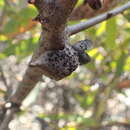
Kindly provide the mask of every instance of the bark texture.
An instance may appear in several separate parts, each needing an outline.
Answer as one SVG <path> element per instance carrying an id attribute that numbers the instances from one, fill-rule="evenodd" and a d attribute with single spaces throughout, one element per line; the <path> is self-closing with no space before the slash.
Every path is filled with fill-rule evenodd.
<path id="1" fill-rule="evenodd" d="M 39 67 L 36 63 L 34 66 L 34 63 L 38 62 L 38 58 L 43 55 L 47 52 L 50 51 L 63 50 L 68 41 L 67 42 L 68 37 L 67 33 L 65 30 L 67 19 L 72 11 L 77 1 L 77 0 L 53 0 L 38 0 L 34 1 L 34 5 L 35 5 L 39 12 L 39 15 L 35 18 L 40 21 L 42 26 L 42 30 L 41 37 L 38 48 L 35 51 L 31 61 L 21 83 L 19 84 L 18 88 L 15 93 L 10 99 L 9 97 L 9 101 L 15 103 L 20 104 L 27 95 L 34 87 L 38 81 L 42 78 L 42 75 L 46 75 L 50 77 L 52 77 L 53 73 L 48 70 L 47 66 L 41 67 L 43 68 Z"/>
<path id="2" fill-rule="evenodd" d="M 72 35 L 72 32 L 75 32 L 75 27 L 66 28 L 66 26 L 67 20 L 75 5 L 78 0 L 33 0 L 29 1 L 34 4 L 37 8 L 39 12 L 39 15 L 35 18 L 41 22 L 42 28 L 41 38 L 40 39 L 38 48 L 36 49 L 27 69 L 22 81 L 19 84 L 18 88 L 14 94 L 7 100 L 12 103 L 11 109 L 10 107 L 5 113 L 5 117 L 0 128 L 0 130 L 5 130 L 7 125 L 13 117 L 13 115 L 19 110 L 16 108 L 18 108 L 24 99 L 28 94 L 35 86 L 38 81 L 42 78 L 42 75 L 45 75 L 57 80 L 58 80 L 70 74 L 80 63 L 82 64 L 86 63 L 90 61 L 90 57 L 86 54 L 84 53 L 85 49 L 88 49 L 88 45 L 89 41 L 87 40 L 78 42 L 78 43 L 73 46 L 68 45 L 68 39 L 69 35 Z M 130 2 L 128 2 L 128 5 L 124 5 L 121 9 L 114 10 L 115 14 L 110 16 L 114 16 L 122 12 L 130 7 Z M 63 69 L 60 68 L 60 71 L 62 71 L 62 74 L 57 74 L 57 65 L 56 67 L 54 66 L 59 64 L 60 62 L 62 65 Z M 98 20 L 102 21 L 107 19 L 105 18 L 109 15 L 105 14 L 98 17 Z M 59 56 L 64 58 L 60 59 L 62 60 L 57 59 L 57 60 L 55 58 L 54 55 L 61 55 L 63 52 L 64 56 Z M 82 29 L 79 29 L 80 31 L 84 29 L 88 26 L 88 22 L 87 24 L 81 24 L 83 25 L 83 29 L 81 28 L 82 26 L 79 27 Z M 54 58 L 57 62 L 56 63 L 55 65 L 51 65 L 48 63 L 55 63 Z M 89 24 L 93 25 L 93 18 L 89 23 Z M 66 65 L 63 64 L 67 62 L 67 63 L 70 63 Z M 48 59 L 51 57 L 51 60 Z M 67 70 L 67 75 L 66 73 Z"/>

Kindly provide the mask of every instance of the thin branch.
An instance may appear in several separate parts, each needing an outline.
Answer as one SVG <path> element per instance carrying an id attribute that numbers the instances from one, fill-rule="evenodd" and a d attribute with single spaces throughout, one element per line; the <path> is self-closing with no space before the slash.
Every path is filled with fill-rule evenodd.
<path id="1" fill-rule="evenodd" d="M 64 46 L 67 41 L 66 39 L 68 35 L 64 32 L 65 30 L 67 19 L 72 11 L 77 2 L 77 0 L 55 0 L 57 1 L 49 0 L 51 1 L 43 0 L 38 0 L 34 1 L 34 3 L 37 8 L 39 12 L 39 19 L 42 25 L 42 29 L 41 38 L 39 42 L 39 46 L 34 53 L 31 62 L 35 61 L 38 57 L 42 56 L 46 51 L 51 50 L 63 49 Z M 42 75 L 48 75 L 52 76 L 53 73 L 54 72 L 49 70 L 50 68 L 48 70 L 46 69 L 48 66 L 41 68 L 37 66 L 35 67 L 33 67 L 29 65 L 26 71 L 24 77 L 23 75 L 23 80 L 19 83 L 18 88 L 14 94 L 9 97 L 8 102 L 16 104 L 20 106 L 22 102 L 28 94 L 35 86 L 37 83 L 42 77 Z M 0 130 L 5 130 L 6 126 L 7 126 L 15 114 L 16 112 L 15 108 L 13 107 L 10 111 L 9 116 L 7 112 L 0 127 Z M 73 55 L 73 59 L 74 59 L 75 59 L 75 55 Z M 56 75 L 57 77 L 57 72 L 54 76 Z M 73 60 L 72 64 L 75 61 Z M 69 52 L 68 49 L 67 52 Z M 70 53 L 67 54 L 70 55 Z M 63 71 L 65 70 L 64 68 Z"/>
<path id="2" fill-rule="evenodd" d="M 37 22 L 30 20 L 27 25 L 28 26 L 23 26 L 23 28 L 24 29 L 20 30 L 20 27 L 18 31 L 11 33 L 10 33 L 6 36 L 10 39 L 16 38 L 17 36 L 26 32 L 29 31 L 35 27 L 36 27 L 37 23 Z"/>
<path id="3" fill-rule="evenodd" d="M 12 109 L 8 110 L 7 111 L 4 118 L 3 122 L 1 123 L 0 130 L 9 130 L 8 125 L 10 121 L 11 121 L 13 117 L 16 113 L 18 111 L 16 107 L 15 109 L 14 106 Z"/>
<path id="4" fill-rule="evenodd" d="M 127 2 L 127 0 L 104 0 L 102 8 L 98 10 L 94 10 L 89 7 L 88 4 L 83 3 L 83 4 L 76 8 L 75 8 L 70 17 L 69 20 L 79 20 L 87 18 L 87 19 L 90 18 L 94 17 L 101 14 L 102 13 L 106 12 L 110 10 L 111 10 L 119 5 L 123 4 Z"/>
<path id="5" fill-rule="evenodd" d="M 86 126 L 86 130 L 87 128 L 93 130 L 107 129 L 109 127 L 110 130 L 110 127 L 116 126 L 119 127 L 125 127 L 130 128 L 130 124 L 128 119 L 123 119 L 122 121 L 114 120 L 105 121 L 99 124 L 91 125 L 89 126 L 87 123 Z M 82 123 L 78 125 L 77 124 L 77 128 L 81 128 L 79 129 L 85 128 L 85 127 Z"/>
<path id="6" fill-rule="evenodd" d="M 45 52 L 49 50 L 53 50 L 62 49 L 62 44 L 63 46 L 66 42 L 66 36 L 68 39 L 68 34 L 64 31 L 67 20 L 77 1 L 78 0 L 56 0 L 56 3 L 53 4 L 49 3 L 43 3 L 44 1 L 49 2 L 51 1 L 41 0 L 36 0 L 35 4 L 37 7 L 39 11 L 41 24 L 43 25 L 42 28 L 41 40 L 40 40 L 38 49 L 35 51 L 33 56 L 31 62 L 34 61 L 44 54 Z M 22 81 L 20 83 L 17 90 L 16 91 L 8 100 L 10 101 L 8 102 L 14 103 L 18 105 L 20 105 L 25 98 L 28 94 L 35 86 L 40 79 L 41 79 L 43 74 L 48 76 L 52 76 L 53 73 L 50 75 L 50 71 L 45 68 L 41 68 L 37 66 L 36 67 L 28 66 L 28 67 Z M 120 13 L 129 8 L 130 8 L 130 2 L 128 2 L 128 3 L 121 7 L 102 15 L 92 19 L 86 22 L 73 26 L 69 27 L 67 31 L 70 31 L 69 35 L 71 35 L 78 32 L 90 27 L 94 25 Z M 4 119 L 0 128 L 0 130 L 6 130 L 3 128 L 5 128 L 13 117 L 16 111 L 15 108 L 12 108 L 10 114 L 6 113 L 8 115 L 4 117 Z M 49 13 L 52 12 L 51 14 Z"/>
<path id="7" fill-rule="evenodd" d="M 125 80 L 121 82 L 117 85 L 117 88 L 121 89 L 126 88 L 130 88 L 130 79 L 126 80 Z"/>
<path id="8" fill-rule="evenodd" d="M 118 121 L 112 121 L 99 125 L 87 127 L 87 128 L 94 129 L 104 129 L 102 128 L 107 129 L 105 128 L 115 126 L 119 127 L 123 126 L 124 127 L 128 127 L 129 129 L 130 125 L 130 124 L 127 120 L 122 122 Z"/>
<path id="9" fill-rule="evenodd" d="M 9 87 L 9 86 L 7 82 L 7 80 L 4 74 L 2 67 L 0 65 L 0 76 L 2 80 L 2 81 L 4 84 L 7 90 Z"/>
<path id="10" fill-rule="evenodd" d="M 67 30 L 69 33 L 69 35 L 72 35 L 84 30 L 89 28 L 97 24 L 102 22 L 115 16 L 121 13 L 130 8 L 130 2 L 127 2 L 127 3 L 115 9 L 113 9 L 113 10 L 98 16 L 84 22 L 78 23 L 80 24 L 73 25 L 68 27 Z"/>

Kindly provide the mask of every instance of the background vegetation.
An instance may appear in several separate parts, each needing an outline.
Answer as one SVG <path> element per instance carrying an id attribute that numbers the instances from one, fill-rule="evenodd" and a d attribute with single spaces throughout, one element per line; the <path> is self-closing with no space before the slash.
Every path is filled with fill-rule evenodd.
<path id="1" fill-rule="evenodd" d="M 92 58 L 92 60 L 89 64 L 81 66 L 71 75 L 65 79 L 58 82 L 53 81 L 48 78 L 43 76 L 43 78 L 37 85 L 37 86 L 25 100 L 23 104 L 22 110 L 8 126 L 13 130 L 18 130 L 22 129 L 27 130 L 32 129 L 40 129 L 44 130 L 47 128 L 57 130 L 122 130 L 130 130 L 130 124 L 130 86 L 130 10 L 127 10 L 122 14 L 88 29 L 75 35 L 71 36 L 71 43 L 88 38 L 92 40 L 93 44 L 91 49 L 87 51 Z M 26 1 L 10 0 L 0 0 L 0 105 L 4 104 L 5 100 L 12 91 L 16 89 L 18 82 L 21 81 L 23 73 L 26 68 L 32 54 L 37 45 L 41 31 L 39 23 L 32 21 L 32 19 L 36 16 L 37 12 L 34 6 L 28 5 Z M 85 20 L 85 18 L 79 18 L 76 14 L 74 19 L 69 21 L 68 24 L 71 25 Z M 79 0 L 77 7 L 82 6 L 83 1 Z"/>

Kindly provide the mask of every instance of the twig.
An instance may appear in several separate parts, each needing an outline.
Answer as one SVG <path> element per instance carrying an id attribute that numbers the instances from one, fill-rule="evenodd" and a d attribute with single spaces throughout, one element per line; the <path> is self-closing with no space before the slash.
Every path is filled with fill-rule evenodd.
<path id="1" fill-rule="evenodd" d="M 3 83 L 6 89 L 4 97 L 4 98 L 6 101 L 11 94 L 12 92 L 12 85 L 10 84 L 8 84 L 6 77 L 1 66 L 0 67 L 0 76 Z"/>
<path id="2" fill-rule="evenodd" d="M 109 127 L 116 126 L 121 127 L 119 126 L 130 127 L 130 123 L 126 122 L 114 121 L 112 121 L 98 126 L 92 127 L 88 127 L 91 128 L 98 128 L 99 129 Z"/>
<path id="3" fill-rule="evenodd" d="M 104 123 L 98 125 L 97 123 L 97 125 L 87 126 L 86 129 L 89 128 L 87 129 L 96 130 L 107 129 L 109 127 L 110 130 L 110 127 L 116 126 L 119 127 L 125 127 L 130 128 L 130 123 L 126 120 L 122 121 L 112 121 Z M 83 128 L 85 127 L 81 124 L 76 127 L 82 129 L 83 126 Z"/>
<path id="4" fill-rule="evenodd" d="M 2 123 L 1 122 L 0 130 L 9 130 L 8 126 L 9 122 L 10 122 L 17 111 L 18 111 L 16 107 L 15 109 L 13 106 L 13 108 L 7 111 L 4 119 Z"/>
<path id="5" fill-rule="evenodd" d="M 130 123 L 128 122 L 122 122 L 114 121 L 107 124 L 105 124 L 101 127 L 106 127 L 119 126 L 123 126 L 130 127 Z"/>
<path id="6" fill-rule="evenodd" d="M 130 80 L 128 79 L 129 80 L 125 80 L 121 82 L 117 85 L 117 88 L 121 89 L 126 88 L 130 88 Z"/>
<path id="7" fill-rule="evenodd" d="M 130 2 L 125 3 L 127 4 L 122 5 L 122 6 L 115 9 L 113 9 L 113 10 L 98 16 L 84 22 L 78 23 L 80 24 L 73 25 L 68 27 L 67 30 L 69 33 L 69 35 L 72 35 L 84 30 L 89 28 L 93 26 L 106 20 L 111 18 L 112 17 L 117 15 L 121 13 L 130 8 Z"/>
<path id="8" fill-rule="evenodd" d="M 69 20 L 79 20 L 87 18 L 87 19 L 90 18 L 94 17 L 101 14 L 102 13 L 104 13 L 118 6 L 119 5 L 124 4 L 124 3 L 128 1 L 126 0 L 104 0 L 104 2 L 102 8 L 98 10 L 94 10 L 89 7 L 88 4 L 83 4 L 76 8 L 75 8 L 70 17 Z"/>
<path id="9" fill-rule="evenodd" d="M 0 76 L 4 84 L 7 89 L 9 88 L 6 78 L 3 71 L 2 67 L 0 65 Z"/>

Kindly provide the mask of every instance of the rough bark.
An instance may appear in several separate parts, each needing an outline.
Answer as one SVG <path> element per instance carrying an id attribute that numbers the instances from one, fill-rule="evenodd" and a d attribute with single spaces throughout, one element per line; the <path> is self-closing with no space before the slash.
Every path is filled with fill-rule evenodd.
<path id="1" fill-rule="evenodd" d="M 72 11 L 77 1 L 77 0 L 52 0 L 29 0 L 34 4 L 38 10 L 39 14 L 36 18 L 38 20 L 39 20 L 42 26 L 42 30 L 41 37 L 40 39 L 38 48 L 35 51 L 32 57 L 30 64 L 27 69 L 23 77 L 23 80 L 20 82 L 18 87 L 16 91 L 10 98 L 9 96 L 8 102 L 10 102 L 12 104 L 8 111 L 8 109 L 6 108 L 6 104 L 5 106 L 5 109 L 2 110 L 7 110 L 5 113 L 3 122 L 1 122 L 1 126 L 0 129 L 3 130 L 7 129 L 8 128 L 8 124 L 12 119 L 15 112 L 17 112 L 16 106 L 19 107 L 24 99 L 28 94 L 35 86 L 38 81 L 42 78 L 42 75 L 46 75 L 51 77 L 51 73 L 53 76 L 53 73 L 46 69 L 49 69 L 47 68 L 42 68 L 36 65 L 32 67 L 32 63 L 35 63 L 39 57 L 48 51 L 50 51 L 63 50 L 65 47 L 66 42 L 67 44 L 67 33 L 65 30 L 67 19 Z M 8 116 L 5 115 L 9 112 Z"/>
<path id="2" fill-rule="evenodd" d="M 34 53 L 32 57 L 32 59 L 30 63 L 34 63 L 32 62 L 35 61 L 43 54 L 47 51 L 52 50 L 59 50 L 64 48 L 65 44 L 67 41 L 67 32 L 65 32 L 65 30 L 67 19 L 72 11 L 77 1 L 78 0 L 56 0 L 52 2 L 51 0 L 36 0 L 35 3 L 34 3 L 37 8 L 39 12 L 39 14 L 37 18 L 41 23 L 42 25 L 42 30 L 40 42 L 38 47 Z M 30 65 L 27 70 L 24 76 L 22 81 L 19 85 L 18 88 L 15 93 L 10 99 L 9 97 L 9 101 L 15 103 L 20 104 L 27 95 L 34 87 L 38 81 L 42 78 L 42 75 L 48 75 L 48 76 L 50 75 L 45 73 L 42 69 L 37 66 L 35 67 Z"/>
<path id="3" fill-rule="evenodd" d="M 40 21 L 42 25 L 42 29 L 41 38 L 39 42 L 39 45 L 34 54 L 29 65 L 25 74 L 23 77 L 23 80 L 19 84 L 18 88 L 14 94 L 10 97 L 8 101 L 12 103 L 12 106 L 9 111 L 9 116 L 8 114 L 9 119 L 7 121 L 7 117 L 3 120 L 2 125 L 0 128 L 1 130 L 5 130 L 4 124 L 5 125 L 7 125 L 12 118 L 14 113 L 17 111 L 16 106 L 19 106 L 30 91 L 34 88 L 36 84 L 42 77 L 42 75 L 46 75 L 50 77 L 51 77 L 51 73 L 53 76 L 53 73 L 45 67 L 41 67 L 37 65 L 38 59 L 47 52 L 64 51 L 64 48 L 66 48 L 66 44 L 68 44 L 68 36 L 71 34 L 66 31 L 66 23 L 70 13 L 71 13 L 77 1 L 78 0 L 54 0 L 38 0 L 34 1 L 34 3 L 37 8 L 39 12 L 39 14 L 36 19 Z M 86 50 L 88 48 L 85 46 L 79 46 L 81 48 L 77 48 L 78 46 L 76 45 L 77 46 L 71 47 L 72 50 L 77 52 L 76 55 L 78 58 L 81 57 L 77 51 L 83 52 L 85 47 Z M 124 10 L 128 9 L 130 7 L 130 3 L 129 1 L 127 7 L 126 5 L 124 6 L 128 8 L 122 9 Z M 121 12 L 121 11 L 117 13 L 115 14 L 117 14 Z M 87 44 L 85 41 L 85 45 Z M 82 45 L 81 42 L 79 43 Z M 44 55 L 43 58 L 45 58 Z"/>

